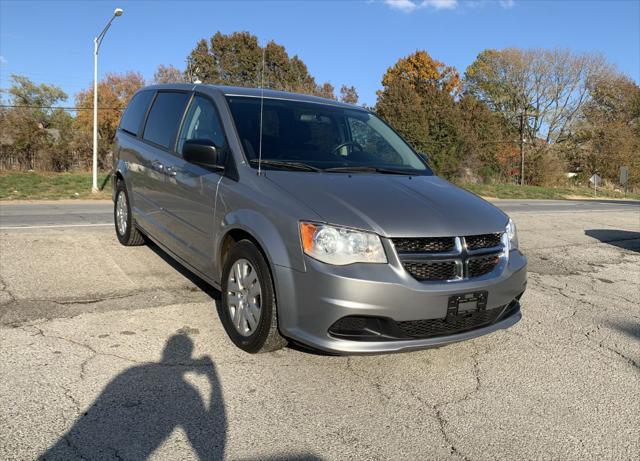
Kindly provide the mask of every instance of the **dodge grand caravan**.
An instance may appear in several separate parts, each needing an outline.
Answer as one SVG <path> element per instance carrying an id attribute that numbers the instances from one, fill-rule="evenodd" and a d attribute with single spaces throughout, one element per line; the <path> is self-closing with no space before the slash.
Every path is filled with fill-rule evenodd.
<path id="1" fill-rule="evenodd" d="M 521 318 L 519 299 L 526 288 L 526 259 L 519 250 L 515 224 L 498 208 L 434 175 L 424 155 L 416 153 L 398 134 L 372 113 L 361 108 L 311 96 L 266 90 L 202 85 L 179 84 L 146 87 L 135 94 L 122 117 L 117 133 L 113 170 L 114 219 L 118 240 L 125 245 L 139 245 L 150 239 L 195 274 L 222 292 L 217 312 L 228 335 L 237 346 L 249 352 L 273 351 L 291 340 L 324 351 L 338 353 L 380 353 L 437 346 L 474 337 L 512 326 Z"/>

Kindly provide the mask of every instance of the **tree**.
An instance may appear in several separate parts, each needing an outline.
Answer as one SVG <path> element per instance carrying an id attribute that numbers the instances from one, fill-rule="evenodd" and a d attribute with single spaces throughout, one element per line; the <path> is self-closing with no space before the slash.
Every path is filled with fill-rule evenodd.
<path id="1" fill-rule="evenodd" d="M 36 85 L 28 77 L 12 74 L 11 77 L 13 83 L 8 92 L 11 96 L 13 105 L 34 106 L 41 108 L 46 112 L 51 109 L 47 109 L 59 102 L 67 100 L 68 96 L 63 90 L 56 86 L 52 86 L 45 84 Z"/>
<path id="2" fill-rule="evenodd" d="M 316 95 L 324 98 L 336 100 L 335 92 L 335 88 L 329 82 L 325 82 L 320 86 L 318 86 L 315 92 L 315 96 Z"/>
<path id="3" fill-rule="evenodd" d="M 636 186 L 640 184 L 640 86 L 627 77 L 617 74 L 610 74 L 593 80 L 590 84 L 590 100 L 584 106 L 583 115 L 577 128 L 573 133 L 571 149 L 567 153 L 570 164 L 575 171 L 583 172 L 584 179 L 596 172 L 609 180 L 617 181 L 620 166 L 629 166 L 629 185 Z"/>
<path id="4" fill-rule="evenodd" d="M 246 32 L 237 32 L 227 35 L 217 32 L 209 40 L 201 39 L 188 57 L 187 75 L 204 83 L 208 83 L 252 87 L 259 87 L 264 83 L 264 88 L 292 91 L 310 94 L 328 94 L 329 87 L 318 86 L 302 60 L 297 56 L 289 56 L 285 48 L 273 41 L 268 42 L 265 47 L 261 47 L 256 36 Z M 263 51 L 265 63 L 263 67 Z"/>
<path id="5" fill-rule="evenodd" d="M 350 86 L 342 85 L 340 92 L 340 101 L 351 104 L 357 104 L 359 99 L 358 94 L 354 86 Z"/>
<path id="6" fill-rule="evenodd" d="M 67 95 L 58 87 L 45 84 L 36 85 L 27 77 L 14 74 L 11 77 L 12 83 L 8 91 L 11 105 L 18 106 L 13 108 L 8 108 L 0 113 L 0 130 L 3 139 L 3 143 L 8 145 L 2 149 L 1 165 L 30 169 L 60 169 L 60 164 L 52 160 L 52 156 L 58 156 L 65 150 L 68 139 L 60 137 L 60 129 L 69 124 L 70 116 L 60 109 L 53 107 L 60 102 L 67 101 Z"/>
<path id="7" fill-rule="evenodd" d="M 453 94 L 458 94 L 461 89 L 461 85 L 459 73 L 454 67 L 448 66 L 441 62 L 433 59 L 426 51 L 417 51 L 412 54 L 404 58 L 399 59 L 392 67 L 388 69 L 383 77 L 382 84 L 384 88 L 391 85 L 394 80 L 401 79 L 406 81 L 418 92 L 425 88 L 434 88 L 443 92 Z"/>
<path id="8" fill-rule="evenodd" d="M 456 176 L 461 166 L 461 155 L 458 129 L 459 119 L 453 94 L 457 92 L 459 85 L 458 73 L 455 69 L 433 59 L 424 51 L 418 51 L 409 57 L 403 58 L 387 70 L 382 80 L 383 89 L 378 92 L 378 98 L 375 110 L 408 140 L 416 150 L 428 153 L 434 167 L 438 173 L 450 178 Z"/>
<path id="9" fill-rule="evenodd" d="M 436 172 L 448 178 L 462 178 L 468 181 L 488 181 L 495 178 L 508 179 L 514 172 L 514 161 L 517 154 L 516 145 L 517 136 L 501 115 L 494 112 L 471 94 L 460 95 L 461 86 L 457 70 L 431 58 L 427 52 L 419 51 L 408 57 L 403 58 L 387 70 L 382 80 L 383 88 L 379 93 L 375 111 L 384 118 L 418 151 L 427 153 Z"/>
<path id="10" fill-rule="evenodd" d="M 154 74 L 153 82 L 157 84 L 180 83 L 185 83 L 186 80 L 182 72 L 177 68 L 172 65 L 165 66 L 160 64 Z"/>
<path id="11" fill-rule="evenodd" d="M 107 74 L 103 80 L 98 83 L 98 131 L 101 141 L 99 155 L 99 163 L 105 163 L 107 153 L 111 148 L 122 112 L 135 92 L 144 86 L 144 80 L 141 74 L 136 72 L 128 72 L 124 74 Z M 76 96 L 76 106 L 85 110 L 78 111 L 76 121 L 78 129 L 82 131 L 88 140 L 93 128 L 93 102 L 93 87 L 86 90 L 80 91 Z"/>
<path id="12" fill-rule="evenodd" d="M 206 39 L 202 39 L 197 42 L 196 46 L 192 51 L 187 58 L 187 68 L 185 72 L 190 82 L 191 81 L 199 80 L 204 83 L 218 83 L 218 78 L 216 66 L 213 55 L 209 51 L 209 46 Z"/>
<path id="13" fill-rule="evenodd" d="M 471 175 L 478 175 L 484 182 L 497 179 L 503 182 L 508 181 L 519 174 L 519 152 L 517 147 L 518 133 L 506 121 L 501 115 L 492 111 L 483 103 L 469 94 L 464 94 L 456 104 L 460 115 L 458 132 L 463 154 L 464 173 L 465 179 L 472 180 Z"/>
<path id="14" fill-rule="evenodd" d="M 608 71 L 609 67 L 601 56 L 592 54 L 574 54 L 565 50 L 545 50 L 541 49 L 525 50 L 511 48 L 502 50 L 486 50 L 480 53 L 476 59 L 465 71 L 465 91 L 473 95 L 485 103 L 493 110 L 499 112 L 517 128 L 521 114 L 527 113 L 525 128 L 528 142 L 540 137 L 547 143 L 562 141 L 570 131 L 572 123 L 579 117 L 582 108 L 589 98 L 588 82 Z"/>

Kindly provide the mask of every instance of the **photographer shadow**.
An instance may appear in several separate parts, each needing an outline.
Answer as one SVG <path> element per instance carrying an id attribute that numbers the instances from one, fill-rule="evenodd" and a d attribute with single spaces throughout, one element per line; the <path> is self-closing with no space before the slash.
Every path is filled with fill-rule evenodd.
<path id="1" fill-rule="evenodd" d="M 214 364 L 208 355 L 198 359 L 192 358 L 193 342 L 187 335 L 177 334 L 167 340 L 160 363 L 149 363 L 129 368 L 112 380 L 94 402 L 77 420 L 68 432 L 41 456 L 41 460 L 100 459 L 147 459 L 171 434 L 177 427 L 183 429 L 198 458 L 202 460 L 222 459 L 224 454 L 227 423 L 221 387 Z M 207 377 L 211 387 L 209 405 L 206 405 L 197 389 L 184 378 L 187 372 L 196 372 Z"/>

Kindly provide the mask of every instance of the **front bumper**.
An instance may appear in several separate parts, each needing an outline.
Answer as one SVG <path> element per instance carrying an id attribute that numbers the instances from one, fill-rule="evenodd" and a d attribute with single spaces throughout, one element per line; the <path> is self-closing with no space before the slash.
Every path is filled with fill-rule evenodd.
<path id="1" fill-rule="evenodd" d="M 347 266 L 330 266 L 306 257 L 306 271 L 302 272 L 279 266 L 274 267 L 280 331 L 286 337 L 316 349 L 333 353 L 357 354 L 394 352 L 434 347 L 469 339 L 511 326 L 520 320 L 521 312 L 516 298 L 523 293 L 526 287 L 526 257 L 517 250 L 512 250 L 505 264 L 501 265 L 498 270 L 478 278 L 445 282 L 419 282 L 406 272 L 398 258 L 392 255 L 388 264 L 355 264 Z M 339 338 L 329 333 L 330 327 L 338 320 L 348 316 L 366 316 L 388 318 L 396 322 L 446 318 L 449 296 L 478 291 L 488 291 L 487 310 L 511 305 L 508 315 L 499 317 L 495 323 L 455 334 L 417 339 L 388 339 L 363 341 Z"/>

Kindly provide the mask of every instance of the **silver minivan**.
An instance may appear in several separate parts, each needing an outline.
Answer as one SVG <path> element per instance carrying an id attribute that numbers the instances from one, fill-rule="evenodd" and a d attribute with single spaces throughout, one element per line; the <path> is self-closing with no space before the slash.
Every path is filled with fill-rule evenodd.
<path id="1" fill-rule="evenodd" d="M 114 219 L 117 236 L 123 245 L 140 245 L 148 238 L 198 276 L 222 292 L 217 307 L 222 324 L 234 344 L 248 352 L 274 351 L 290 341 L 331 353 L 380 353 L 431 347 L 480 336 L 515 324 L 521 317 L 519 300 L 526 287 L 526 257 L 519 251 L 516 229 L 509 217 L 488 202 L 435 176 L 423 154 L 416 153 L 398 134 L 373 113 L 363 108 L 311 96 L 268 90 L 205 85 L 179 84 L 146 87 L 136 93 L 124 113 L 116 137 L 113 170 Z"/>

